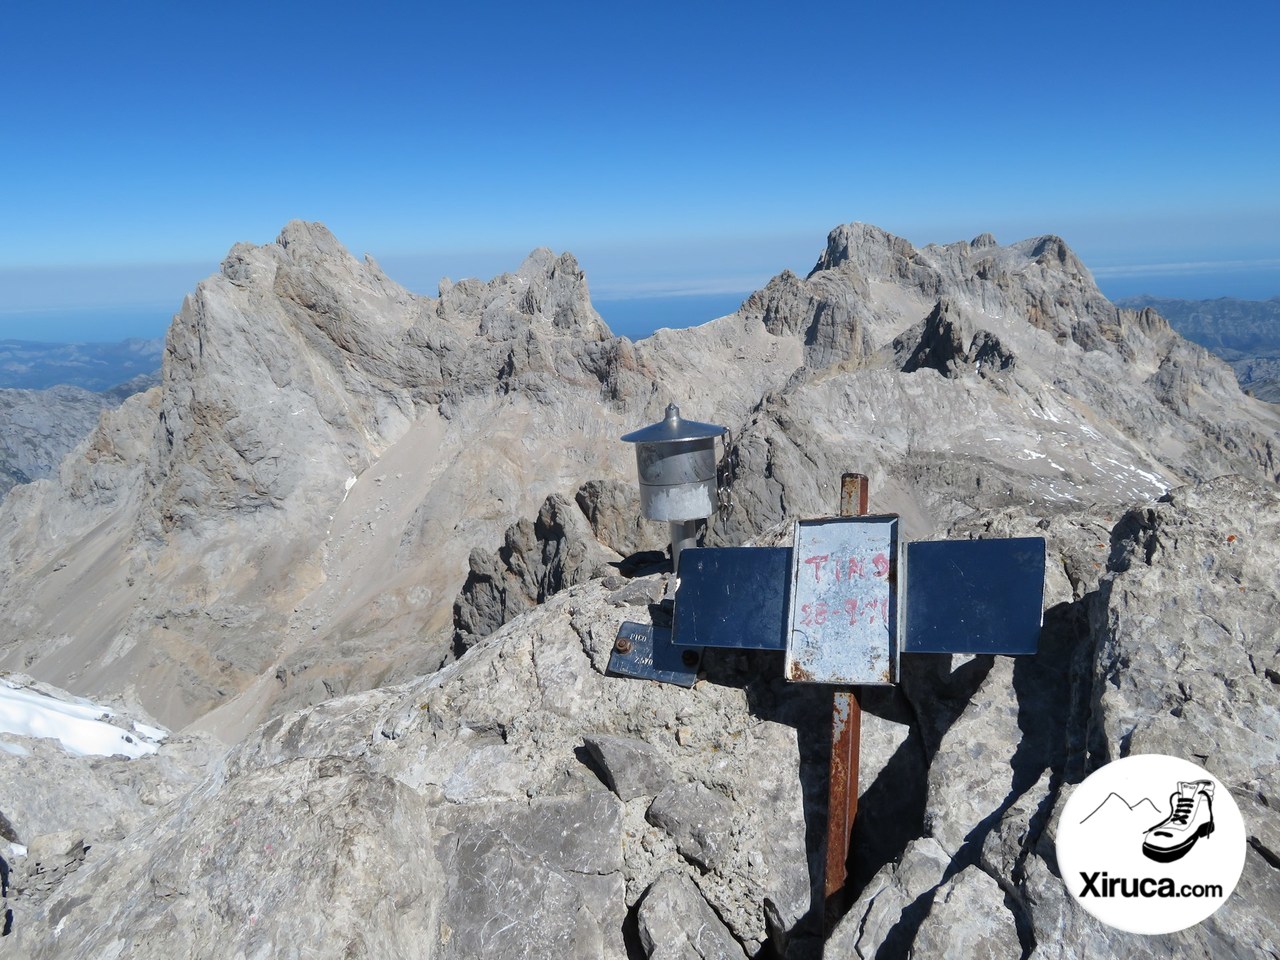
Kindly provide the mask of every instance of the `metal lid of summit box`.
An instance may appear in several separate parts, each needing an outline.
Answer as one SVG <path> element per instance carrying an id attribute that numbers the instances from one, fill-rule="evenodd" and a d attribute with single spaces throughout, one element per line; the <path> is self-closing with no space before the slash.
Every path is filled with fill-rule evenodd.
<path id="1" fill-rule="evenodd" d="M 728 428 L 722 426 L 682 419 L 679 408 L 675 403 L 670 403 L 666 409 L 665 419 L 620 437 L 623 442 L 636 443 L 657 443 L 690 441 L 704 439 L 713 439 L 724 434 Z"/>

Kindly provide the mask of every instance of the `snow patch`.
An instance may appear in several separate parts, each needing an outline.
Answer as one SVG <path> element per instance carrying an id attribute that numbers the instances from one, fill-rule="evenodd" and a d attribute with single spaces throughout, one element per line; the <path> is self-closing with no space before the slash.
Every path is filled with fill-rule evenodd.
<path id="1" fill-rule="evenodd" d="M 132 723 L 133 733 L 103 720 L 114 715 L 113 710 L 81 698 L 64 701 L 0 679 L 0 735 L 56 739 L 68 753 L 79 756 L 91 755 L 104 756 L 122 755 L 135 758 L 156 752 L 160 742 L 168 735 L 165 731 L 144 724 Z M 6 752 L 22 755 L 18 750 L 27 751 L 20 745 L 0 742 Z"/>
<path id="2" fill-rule="evenodd" d="M 157 741 L 162 741 L 167 738 L 168 732 L 163 729 L 134 721 L 133 726 L 134 730 L 146 739 Z"/>

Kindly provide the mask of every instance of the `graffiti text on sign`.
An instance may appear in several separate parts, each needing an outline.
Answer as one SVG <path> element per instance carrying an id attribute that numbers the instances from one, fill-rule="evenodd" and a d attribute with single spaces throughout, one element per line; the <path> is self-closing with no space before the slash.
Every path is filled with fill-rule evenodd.
<path id="1" fill-rule="evenodd" d="M 850 598 L 843 601 L 843 610 L 824 601 L 813 603 L 803 603 L 800 608 L 801 614 L 800 624 L 806 626 L 823 626 L 841 616 L 847 617 L 849 626 L 855 626 L 859 623 L 873 624 L 877 622 L 887 625 L 890 605 L 887 599 L 877 598 L 866 600 Z"/>
<path id="2" fill-rule="evenodd" d="M 812 568 L 815 583 L 822 584 L 824 570 L 836 583 L 851 581 L 858 579 L 886 579 L 890 569 L 890 562 L 886 553 L 878 552 L 868 560 L 864 557 L 852 556 L 845 558 L 837 556 L 833 562 L 830 554 L 815 555 L 805 558 L 803 562 Z"/>

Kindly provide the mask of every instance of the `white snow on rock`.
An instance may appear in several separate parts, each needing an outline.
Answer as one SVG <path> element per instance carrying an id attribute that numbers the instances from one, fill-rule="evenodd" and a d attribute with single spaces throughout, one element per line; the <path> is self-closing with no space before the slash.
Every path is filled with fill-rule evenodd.
<path id="1" fill-rule="evenodd" d="M 160 743 L 167 735 L 164 730 L 134 722 L 131 730 L 104 721 L 115 714 L 111 709 L 81 698 L 61 700 L 0 678 L 0 738 L 8 736 L 57 739 L 67 752 L 77 756 L 94 755 L 104 756 L 123 755 L 133 758 L 156 752 Z M 28 752 L 19 744 L 6 743 L 0 739 L 0 749 L 20 756 Z"/>

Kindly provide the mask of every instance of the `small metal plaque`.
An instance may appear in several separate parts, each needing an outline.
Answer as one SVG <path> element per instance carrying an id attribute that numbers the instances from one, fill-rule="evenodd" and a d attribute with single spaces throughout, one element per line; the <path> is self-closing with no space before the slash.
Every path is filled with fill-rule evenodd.
<path id="1" fill-rule="evenodd" d="M 890 515 L 797 521 L 791 567 L 786 676 L 788 680 L 840 684 L 889 684 L 896 680 L 898 618 L 897 587 L 898 517 Z"/>
<path id="2" fill-rule="evenodd" d="M 786 643 L 787 590 L 792 551 L 788 548 L 733 547 L 729 548 L 687 548 L 681 552 L 679 588 L 676 595 L 673 628 L 674 643 L 685 646 L 783 650 Z"/>
<path id="3" fill-rule="evenodd" d="M 1042 537 L 1026 538 L 915 542 L 907 545 L 905 608 L 904 653 L 1035 654 L 1043 617 L 1045 542 Z"/>
<path id="4" fill-rule="evenodd" d="M 667 629 L 625 620 L 620 626 L 608 666 L 608 673 L 635 678 L 650 679 L 685 687 L 692 687 L 696 681 L 701 659 L 701 651 L 698 647 L 678 646 L 672 643 L 672 632 Z"/>

